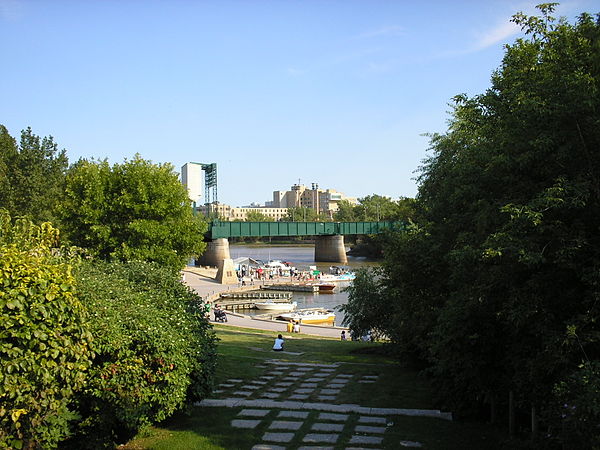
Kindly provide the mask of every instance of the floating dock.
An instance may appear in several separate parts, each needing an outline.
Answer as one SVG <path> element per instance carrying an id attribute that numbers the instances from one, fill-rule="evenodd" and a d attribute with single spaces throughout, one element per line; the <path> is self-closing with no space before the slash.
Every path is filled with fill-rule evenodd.
<path id="1" fill-rule="evenodd" d="M 275 285 L 264 286 L 263 289 L 268 290 L 290 291 L 301 292 L 310 292 L 319 293 L 319 288 L 318 286 L 302 284 L 277 284 Z"/>
<path id="2" fill-rule="evenodd" d="M 290 300 L 292 296 L 291 292 L 273 292 L 253 291 L 248 292 L 225 292 L 220 294 L 221 299 L 233 300 L 248 299 L 271 300 Z"/>

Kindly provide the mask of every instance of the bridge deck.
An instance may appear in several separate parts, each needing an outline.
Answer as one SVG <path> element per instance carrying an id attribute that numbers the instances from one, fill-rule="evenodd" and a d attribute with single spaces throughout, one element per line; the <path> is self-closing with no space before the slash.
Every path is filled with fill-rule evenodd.
<path id="1" fill-rule="evenodd" d="M 380 233 L 385 229 L 400 229 L 404 227 L 404 224 L 400 222 L 341 222 L 233 222 L 213 221 L 209 227 L 209 236 L 213 239 L 235 237 L 315 236 L 324 235 L 346 235 L 375 234 Z"/>

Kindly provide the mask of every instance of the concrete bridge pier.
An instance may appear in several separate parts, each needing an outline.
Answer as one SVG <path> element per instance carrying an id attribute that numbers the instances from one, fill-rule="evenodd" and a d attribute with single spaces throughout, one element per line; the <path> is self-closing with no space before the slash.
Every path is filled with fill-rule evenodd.
<path id="1" fill-rule="evenodd" d="M 227 238 L 219 238 L 207 243 L 207 248 L 197 261 L 197 265 L 217 267 L 223 264 L 223 260 L 231 259 L 229 248 L 229 243 Z"/>
<path id="2" fill-rule="evenodd" d="M 320 262 L 334 262 L 344 264 L 348 263 L 343 235 L 320 235 L 315 237 L 315 261 Z"/>

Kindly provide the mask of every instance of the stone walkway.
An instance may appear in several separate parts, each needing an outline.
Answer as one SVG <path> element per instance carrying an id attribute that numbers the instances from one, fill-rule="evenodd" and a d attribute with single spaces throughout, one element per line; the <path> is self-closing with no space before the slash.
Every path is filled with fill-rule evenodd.
<path id="1" fill-rule="evenodd" d="M 365 375 L 361 377 L 341 371 L 339 365 L 295 363 L 270 360 L 258 368 L 264 368 L 266 374 L 252 380 L 228 379 L 213 392 L 221 398 L 205 399 L 197 405 L 204 407 L 243 407 L 231 424 L 233 428 L 253 428 L 268 423 L 268 430 L 262 437 L 262 442 L 254 446 L 251 450 L 271 450 L 286 449 L 284 445 L 299 437 L 304 445 L 298 449 L 334 449 L 333 445 L 344 445 L 347 450 L 360 448 L 374 449 L 383 444 L 387 427 L 392 425 L 391 416 L 402 415 L 431 417 L 452 420 L 451 414 L 433 410 L 364 407 L 356 404 L 336 404 L 337 396 L 351 380 L 361 383 L 376 383 L 378 375 Z M 397 443 L 403 447 L 421 447 L 421 443 L 407 440 Z M 345 442 L 340 442 L 340 434 L 345 431 L 351 431 L 351 437 Z"/>

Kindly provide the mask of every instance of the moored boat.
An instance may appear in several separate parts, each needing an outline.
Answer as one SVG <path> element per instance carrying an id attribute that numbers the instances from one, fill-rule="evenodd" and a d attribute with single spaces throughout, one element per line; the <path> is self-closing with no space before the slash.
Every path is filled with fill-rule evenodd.
<path id="1" fill-rule="evenodd" d="M 315 310 L 305 310 L 283 314 L 279 315 L 277 318 L 282 320 L 299 322 L 301 324 L 333 324 L 335 321 L 335 313 L 330 310 L 319 309 Z"/>
<path id="2" fill-rule="evenodd" d="M 255 303 L 255 307 L 261 310 L 282 312 L 293 311 L 297 306 L 297 302 L 288 303 L 286 302 L 279 302 L 268 301 L 264 302 L 259 302 Z"/>

